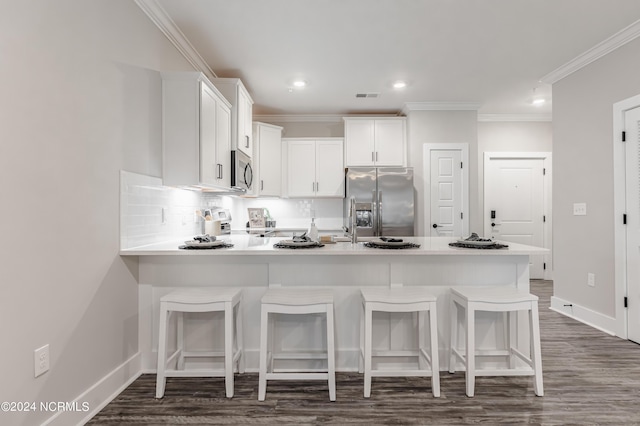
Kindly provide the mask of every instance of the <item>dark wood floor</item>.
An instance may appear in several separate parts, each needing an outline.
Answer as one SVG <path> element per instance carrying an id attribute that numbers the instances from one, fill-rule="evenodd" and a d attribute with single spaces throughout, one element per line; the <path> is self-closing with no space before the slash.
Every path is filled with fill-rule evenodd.
<path id="1" fill-rule="evenodd" d="M 143 375 L 92 419 L 90 425 L 128 425 L 283 424 L 309 425 L 326 424 L 490 424 L 598 425 L 603 424 L 627 425 L 640 423 L 640 346 L 601 332 L 549 310 L 552 283 L 543 281 L 532 281 L 532 292 L 540 296 L 540 310 L 545 396 L 540 398 L 534 395 L 531 377 L 481 377 L 477 379 L 475 398 L 465 397 L 464 373 L 441 373 L 441 398 L 432 398 L 430 378 L 374 378 L 371 399 L 362 398 L 363 377 L 355 373 L 337 373 L 337 402 L 329 402 L 326 382 L 269 382 L 266 402 L 257 402 L 257 374 L 236 375 L 234 399 L 224 398 L 224 379 L 168 378 L 166 396 L 159 401 L 154 398 L 155 375 Z"/>

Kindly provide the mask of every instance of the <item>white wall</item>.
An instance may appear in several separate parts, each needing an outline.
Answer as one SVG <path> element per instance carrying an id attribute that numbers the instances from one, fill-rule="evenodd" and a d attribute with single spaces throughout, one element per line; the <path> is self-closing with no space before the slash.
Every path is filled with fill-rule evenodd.
<path id="1" fill-rule="evenodd" d="M 0 334 L 2 338 L 0 401 L 71 401 L 138 352 L 136 265 L 119 257 L 119 173 L 121 169 L 160 177 L 161 171 L 161 91 L 159 70 L 191 70 L 189 64 L 132 1 L 92 0 L 33 0 L 3 2 L 0 24 L 2 92 L 0 99 L 0 177 L 3 207 L 0 211 Z M 40 412 L 27 413 L 0 413 L 0 424 L 39 424 L 52 413 Z M 51 370 L 38 378 L 33 377 L 33 350 L 48 343 L 50 347 Z"/>
<path id="2" fill-rule="evenodd" d="M 615 102 L 640 94 L 640 39 L 636 39 L 563 79 L 553 85 L 554 107 L 553 139 L 554 183 L 553 195 L 554 213 L 554 248 L 555 257 L 554 280 L 554 295 L 598 314 L 615 317 L 614 286 L 614 236 L 612 108 Z M 572 203 L 587 202 L 587 216 L 572 216 Z M 595 273 L 597 283 L 594 287 L 587 286 L 587 272 Z"/>
<path id="3" fill-rule="evenodd" d="M 427 143 L 469 143 L 470 173 L 470 232 L 479 229 L 480 220 L 479 215 L 481 211 L 478 202 L 478 190 L 477 179 L 473 178 L 478 174 L 477 164 L 474 160 L 478 154 L 477 131 L 477 111 L 413 111 L 408 113 L 408 166 L 414 168 L 414 181 L 416 209 L 416 235 L 426 235 L 424 220 L 424 182 L 423 145 Z"/>
<path id="4" fill-rule="evenodd" d="M 480 220 L 484 204 L 484 152 L 552 152 L 552 125 L 551 121 L 543 122 L 478 122 L 478 154 L 477 161 L 478 173 L 477 177 L 479 193 L 478 197 Z M 478 234 L 482 235 L 483 229 L 481 220 L 480 225 Z"/>

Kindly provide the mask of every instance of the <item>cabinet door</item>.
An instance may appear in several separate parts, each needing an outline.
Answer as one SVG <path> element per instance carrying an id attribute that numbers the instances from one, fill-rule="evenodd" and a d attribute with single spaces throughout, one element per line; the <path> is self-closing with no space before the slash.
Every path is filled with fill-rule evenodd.
<path id="1" fill-rule="evenodd" d="M 240 88 L 237 89 L 239 90 L 238 97 L 238 103 L 236 107 L 238 116 L 238 128 L 237 130 L 238 140 L 237 139 L 238 149 L 250 157 L 252 156 L 252 107 L 251 102 L 247 94 Z"/>
<path id="2" fill-rule="evenodd" d="M 315 141 L 299 140 L 290 140 L 288 143 L 288 194 L 292 197 L 310 197 L 315 195 Z"/>
<path id="3" fill-rule="evenodd" d="M 272 127 L 260 126 L 258 130 L 259 167 L 259 175 L 260 181 L 257 182 L 258 194 L 265 196 L 281 196 L 282 174 L 281 130 Z"/>
<path id="4" fill-rule="evenodd" d="M 369 120 L 345 120 L 345 127 L 346 161 L 346 166 L 370 166 L 374 164 L 374 119 Z"/>
<path id="5" fill-rule="evenodd" d="M 200 182 L 214 185 L 218 183 L 216 178 L 218 169 L 216 159 L 216 95 L 205 85 L 201 83 L 200 104 L 199 128 L 200 134 Z"/>
<path id="6" fill-rule="evenodd" d="M 343 156 L 343 145 L 342 141 L 326 141 L 318 140 L 316 143 L 316 196 L 327 197 L 344 197 L 344 184 L 345 178 Z"/>
<path id="7" fill-rule="evenodd" d="M 217 168 L 216 172 L 217 182 L 220 185 L 231 186 L 231 181 L 230 155 L 231 147 L 231 117 L 229 108 L 221 102 L 219 100 L 216 105 L 216 150 Z"/>
<path id="8" fill-rule="evenodd" d="M 395 119 L 393 120 L 375 120 L 375 148 L 376 166 L 404 166 L 405 128 L 405 120 Z"/>

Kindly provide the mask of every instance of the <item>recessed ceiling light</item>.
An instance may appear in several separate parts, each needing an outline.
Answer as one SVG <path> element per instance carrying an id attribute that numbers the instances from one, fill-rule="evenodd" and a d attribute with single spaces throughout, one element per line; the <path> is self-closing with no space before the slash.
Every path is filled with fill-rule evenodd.
<path id="1" fill-rule="evenodd" d="M 394 83 L 393 86 L 396 89 L 401 89 L 406 87 L 406 83 L 403 81 L 398 81 Z"/>
<path id="2" fill-rule="evenodd" d="M 532 105 L 536 106 L 540 106 L 544 104 L 545 103 L 545 99 L 541 98 L 540 98 L 533 99 L 532 104 Z"/>
<path id="3" fill-rule="evenodd" d="M 307 82 L 303 80 L 297 80 L 293 82 L 294 87 L 301 88 L 305 87 L 307 84 Z"/>

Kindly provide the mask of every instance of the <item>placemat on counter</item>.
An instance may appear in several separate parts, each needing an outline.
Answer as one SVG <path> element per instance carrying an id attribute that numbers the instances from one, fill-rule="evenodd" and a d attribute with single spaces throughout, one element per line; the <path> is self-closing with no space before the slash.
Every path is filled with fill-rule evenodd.
<path id="1" fill-rule="evenodd" d="M 229 243 L 224 243 L 224 244 L 213 246 L 207 246 L 203 247 L 197 246 L 192 246 L 182 245 L 178 247 L 179 249 L 192 250 L 206 250 L 222 248 L 230 248 L 234 246 L 233 244 Z"/>
<path id="2" fill-rule="evenodd" d="M 419 248 L 420 244 L 411 243 L 407 243 L 402 245 L 381 245 L 370 242 L 366 242 L 362 244 L 366 247 L 372 248 L 387 249 L 400 249 Z"/>
<path id="3" fill-rule="evenodd" d="M 453 242 L 448 244 L 450 245 L 448 246 L 455 247 L 465 248 L 478 249 L 499 249 L 508 248 L 508 245 L 507 245 L 496 243 L 488 245 L 484 245 L 468 244 L 460 242 Z"/>

